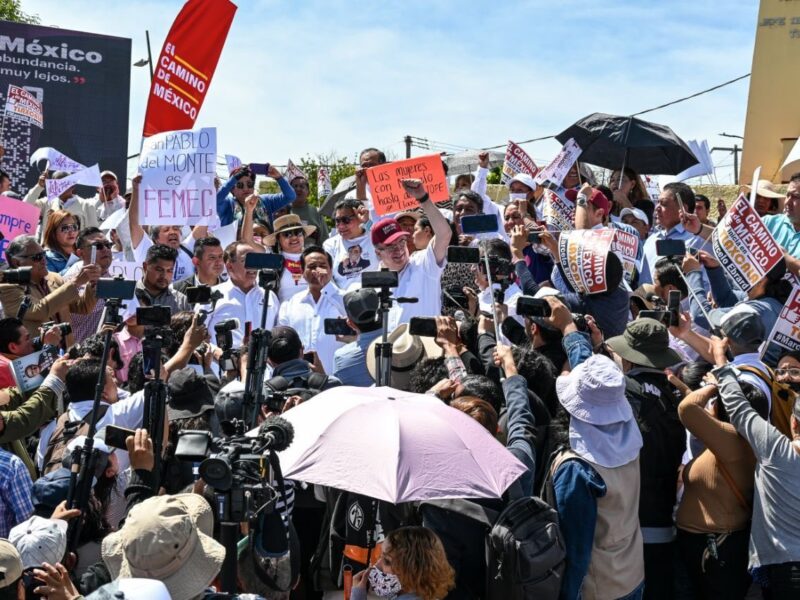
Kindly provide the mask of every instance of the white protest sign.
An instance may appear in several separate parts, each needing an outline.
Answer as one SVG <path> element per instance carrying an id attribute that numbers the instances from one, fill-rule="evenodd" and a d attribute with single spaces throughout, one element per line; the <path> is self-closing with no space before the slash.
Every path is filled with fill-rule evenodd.
<path id="1" fill-rule="evenodd" d="M 34 165 L 40 161 L 45 160 L 49 163 L 49 169 L 56 171 L 64 171 L 70 173 L 86 169 L 85 165 L 71 159 L 57 150 L 51 147 L 43 147 L 38 149 L 31 155 L 30 164 Z"/>
<path id="2" fill-rule="evenodd" d="M 241 159 L 236 156 L 227 154 L 226 153 L 225 158 L 229 175 L 236 169 L 242 165 Z"/>
<path id="3" fill-rule="evenodd" d="M 796 351 L 800 350 L 800 287 L 795 286 L 780 313 L 770 334 L 767 339 L 767 343 L 764 348 L 773 343 L 790 350 Z"/>
<path id="4" fill-rule="evenodd" d="M 233 223 L 216 229 L 210 235 L 218 239 L 223 249 L 236 240 L 238 223 L 235 220 Z"/>
<path id="5" fill-rule="evenodd" d="M 538 173 L 534 179 L 535 183 L 540 184 L 549 181 L 557 185 L 561 184 L 571 168 L 577 160 L 582 150 L 572 137 L 564 145 L 561 150 L 552 162 Z"/>
<path id="6" fill-rule="evenodd" d="M 5 115 L 9 115 L 23 121 L 37 126 L 43 129 L 43 108 L 42 104 L 33 93 L 24 88 L 10 84 L 8 88 L 7 97 L 5 108 Z"/>
<path id="7" fill-rule="evenodd" d="M 113 261 L 109 267 L 109 277 L 115 277 L 122 275 L 125 280 L 130 280 L 137 281 L 142 278 L 143 272 L 143 265 L 133 261 Z"/>
<path id="8" fill-rule="evenodd" d="M 284 175 L 285 180 L 289 182 L 298 177 L 307 178 L 304 172 L 293 163 L 291 159 L 287 159 L 287 166 Z"/>
<path id="9" fill-rule="evenodd" d="M 102 230 L 108 231 L 113 229 L 117 229 L 122 222 L 126 218 L 128 211 L 123 209 L 119 209 L 114 212 L 109 218 L 100 223 L 99 228 Z"/>
<path id="10" fill-rule="evenodd" d="M 102 182 L 100 176 L 99 166 L 97 164 L 79 171 L 60 179 L 46 179 L 46 190 L 48 199 L 56 198 L 75 185 L 101 186 Z"/>
<path id="11" fill-rule="evenodd" d="M 216 214 L 216 190 L 214 184 L 216 161 L 216 128 L 201 128 L 201 129 L 164 132 L 144 139 L 139 165 L 142 178 L 139 194 L 139 214 L 141 225 L 195 225 L 203 219 Z"/>
<path id="12" fill-rule="evenodd" d="M 606 266 L 608 253 L 615 235 L 615 230 L 606 228 L 594 230 L 575 230 L 568 232 L 562 232 L 559 238 L 559 261 L 566 279 L 576 292 L 588 294 L 599 293 L 607 291 Z"/>
<path id="13" fill-rule="evenodd" d="M 321 166 L 318 168 L 317 181 L 317 198 L 327 198 L 332 192 L 332 183 L 330 178 L 330 174 L 327 167 Z"/>
<path id="14" fill-rule="evenodd" d="M 753 176 L 750 194 L 750 206 L 755 207 L 755 205 L 757 194 L 757 188 L 760 177 L 761 169 L 761 165 L 755 169 Z"/>

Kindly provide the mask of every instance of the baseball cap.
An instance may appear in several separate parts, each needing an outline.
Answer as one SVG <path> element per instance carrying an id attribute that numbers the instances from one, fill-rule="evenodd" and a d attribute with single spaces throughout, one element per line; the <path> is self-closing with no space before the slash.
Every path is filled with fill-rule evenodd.
<path id="1" fill-rule="evenodd" d="M 401 229 L 396 219 L 392 218 L 385 218 L 380 220 L 371 227 L 371 238 L 373 245 L 389 245 L 393 243 L 397 240 L 409 235 L 409 233 Z"/>
<path id="2" fill-rule="evenodd" d="M 24 569 L 40 566 L 44 563 L 55 564 L 63 559 L 67 546 L 67 522 L 60 519 L 49 519 L 38 516 L 34 516 L 12 528 L 9 535 L 9 541 L 14 544 L 20 555 Z"/>
<path id="3" fill-rule="evenodd" d="M 766 332 L 760 316 L 752 310 L 734 309 L 722 319 L 721 330 L 724 336 L 728 338 L 739 346 L 755 350 L 764 340 L 766 336 Z"/>
<path id="4" fill-rule="evenodd" d="M 371 288 L 361 288 L 347 293 L 344 297 L 344 305 L 347 316 L 357 325 L 368 325 L 376 322 L 380 303 L 377 291 Z"/>
<path id="5" fill-rule="evenodd" d="M 533 191 L 537 190 L 537 185 L 534 180 L 532 176 L 526 173 L 517 173 L 509 182 L 509 187 L 511 182 L 515 181 L 519 182 L 528 187 Z"/>
<path id="6" fill-rule="evenodd" d="M 13 544 L 9 540 L 0 539 L 0 588 L 5 588 L 15 583 L 23 575 L 23 568 L 21 558 L 19 553 Z"/>
<path id="7" fill-rule="evenodd" d="M 649 220 L 646 214 L 642 210 L 635 208 L 624 208 L 620 213 L 620 219 L 621 219 L 628 215 L 631 215 L 638 220 L 643 222 L 649 226 Z"/>
<path id="8" fill-rule="evenodd" d="M 206 379 L 190 366 L 174 371 L 170 376 L 168 382 L 169 397 L 168 404 L 168 416 L 170 420 L 196 417 L 214 409 L 214 399 Z"/>
<path id="9" fill-rule="evenodd" d="M 105 177 L 110 177 L 114 179 L 115 181 L 119 181 L 116 175 L 113 171 L 109 170 L 103 170 L 100 175 L 101 179 Z"/>

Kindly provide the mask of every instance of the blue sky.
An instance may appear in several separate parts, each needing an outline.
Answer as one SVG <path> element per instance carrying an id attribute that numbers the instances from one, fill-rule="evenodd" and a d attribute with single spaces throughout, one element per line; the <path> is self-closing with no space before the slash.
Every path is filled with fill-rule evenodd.
<path id="1" fill-rule="evenodd" d="M 237 154 L 247 161 L 267 161 L 278 164 L 310 154 L 335 152 L 348 158 L 366 146 L 379 146 L 399 157 L 404 153 L 403 137 L 407 134 L 464 147 L 477 148 L 557 133 L 591 111 L 627 114 L 667 102 L 747 73 L 751 66 L 758 2 L 736 0 L 727 3 L 675 0 L 663 2 L 580 0 L 512 2 L 420 1 L 382 2 L 238 0 L 239 7 L 197 125 L 218 127 L 219 152 Z M 23 9 L 40 15 L 43 24 L 133 38 L 133 60 L 146 55 L 144 30 L 149 28 L 155 59 L 182 1 L 140 1 L 24 0 Z M 730 146 L 733 140 L 717 136 L 721 132 L 743 135 L 748 87 L 748 79 L 715 92 L 643 117 L 669 125 L 685 139 L 707 138 L 711 146 Z M 137 150 L 149 85 L 147 69 L 132 68 L 129 148 Z M 525 146 L 537 162 L 546 162 L 558 151 L 558 144 L 551 140 Z M 732 181 L 731 169 L 723 168 L 716 174 L 721 182 Z M 729 166 L 731 157 L 715 152 L 715 163 Z"/>

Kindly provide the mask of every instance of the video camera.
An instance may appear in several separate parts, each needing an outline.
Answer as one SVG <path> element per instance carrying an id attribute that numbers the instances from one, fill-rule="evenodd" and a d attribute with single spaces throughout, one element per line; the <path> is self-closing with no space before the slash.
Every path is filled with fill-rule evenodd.
<path id="1" fill-rule="evenodd" d="M 32 267 L 21 267 L 16 269 L 9 269 L 0 271 L 0 283 L 23 285 L 28 285 L 31 281 L 31 275 Z"/>
<path id="2" fill-rule="evenodd" d="M 213 438 L 210 432 L 190 430 L 180 432 L 175 454 L 178 459 L 199 464 L 199 476 L 217 492 L 228 492 L 232 494 L 230 520 L 237 522 L 245 521 L 261 509 L 271 510 L 277 494 L 268 481 L 268 472 L 263 463 L 265 454 L 271 451 L 278 452 L 287 449 L 293 440 L 294 432 L 292 424 L 280 417 L 270 417 L 261 426 L 254 437 L 246 433 L 244 421 L 236 420 L 222 423 L 223 437 Z"/>
<path id="3" fill-rule="evenodd" d="M 232 332 L 240 327 L 239 319 L 232 318 L 216 323 L 214 327 L 215 331 L 217 345 L 222 351 L 219 361 L 220 370 L 227 371 L 236 369 L 234 358 L 239 356 L 239 349 L 234 349 Z"/>

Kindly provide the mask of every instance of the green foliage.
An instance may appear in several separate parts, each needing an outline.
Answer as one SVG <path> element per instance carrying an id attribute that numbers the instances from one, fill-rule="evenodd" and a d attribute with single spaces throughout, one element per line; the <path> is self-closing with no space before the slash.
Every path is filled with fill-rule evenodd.
<path id="1" fill-rule="evenodd" d="M 21 0 L 0 0 L 0 19 L 16 22 L 32 24 L 39 24 L 40 20 L 39 16 L 35 14 L 29 14 L 24 12 L 21 7 Z"/>
<path id="2" fill-rule="evenodd" d="M 335 190 L 339 182 L 345 178 L 354 175 L 356 168 L 353 162 L 343 157 L 339 157 L 334 153 L 327 155 L 323 155 L 319 154 L 313 157 L 309 155 L 301 159 L 298 167 L 307 175 L 309 182 L 309 202 L 313 205 L 318 207 L 324 202 L 324 198 L 318 198 L 317 177 L 318 170 L 320 165 L 327 166 L 331 180 L 332 188 Z"/>
<path id="3" fill-rule="evenodd" d="M 487 176 L 487 184 L 500 184 L 502 175 L 502 167 L 498 166 L 491 169 Z"/>

